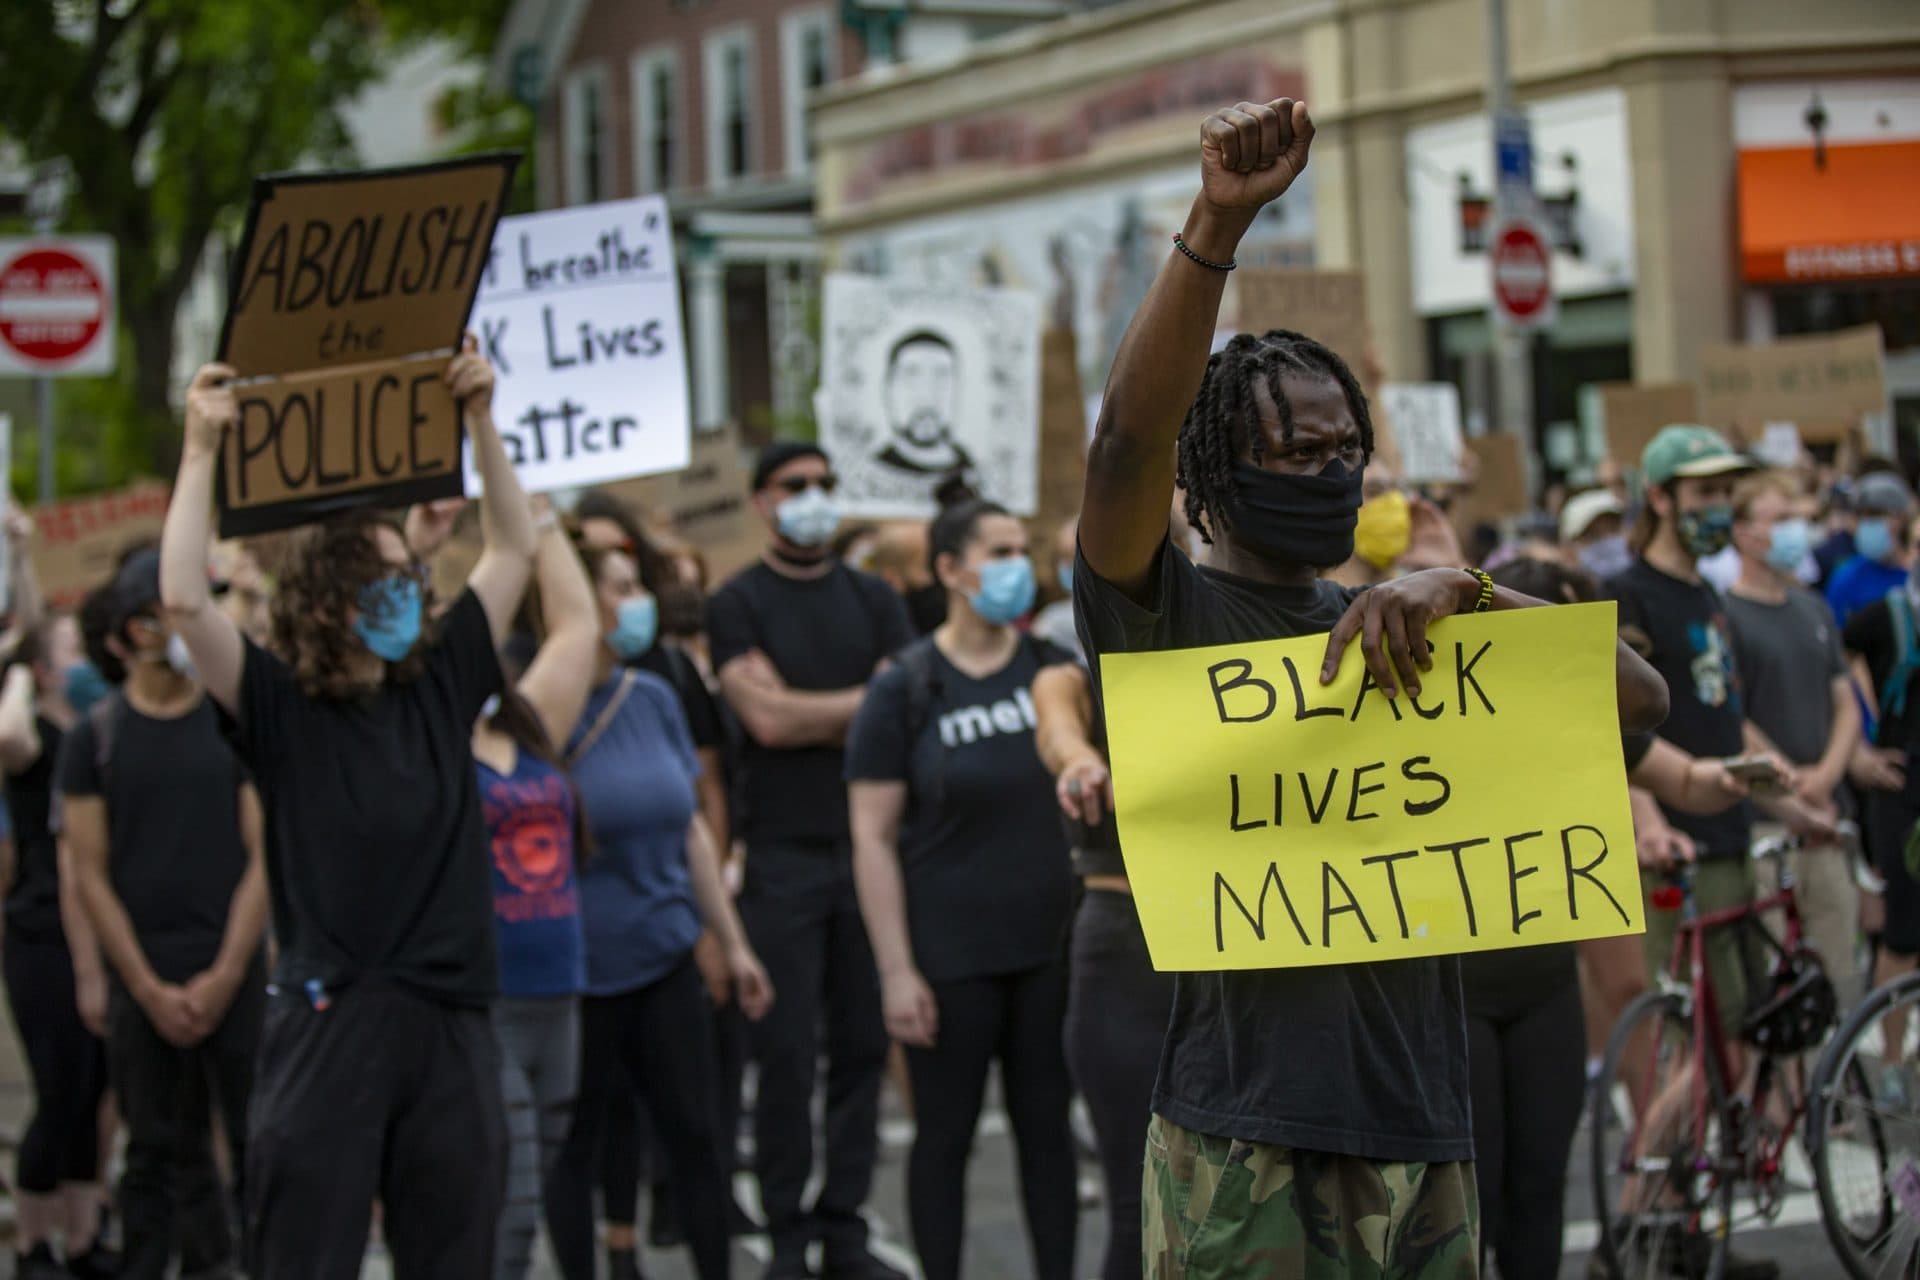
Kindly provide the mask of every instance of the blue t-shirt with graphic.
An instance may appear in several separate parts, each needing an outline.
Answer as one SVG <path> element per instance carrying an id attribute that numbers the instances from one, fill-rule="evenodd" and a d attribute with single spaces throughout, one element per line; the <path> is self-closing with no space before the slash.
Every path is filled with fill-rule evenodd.
<path id="1" fill-rule="evenodd" d="M 625 680 L 632 685 L 602 732 L 572 768 L 594 842 L 594 854 L 581 875 L 582 910 L 587 946 L 587 993 L 597 996 L 638 990 L 660 980 L 687 958 L 702 928 L 690 881 L 686 837 L 696 806 L 695 782 L 700 772 L 683 708 L 671 685 L 647 672 L 627 671 L 615 675 L 592 692 L 569 754 L 600 724 Z"/>
<path id="2" fill-rule="evenodd" d="M 574 845 L 574 799 L 563 773 L 522 749 L 510 774 L 503 775 L 477 759 L 481 804 L 489 835 L 494 914 L 503 996 L 520 998 L 573 996 L 585 990 L 585 951 Z"/>

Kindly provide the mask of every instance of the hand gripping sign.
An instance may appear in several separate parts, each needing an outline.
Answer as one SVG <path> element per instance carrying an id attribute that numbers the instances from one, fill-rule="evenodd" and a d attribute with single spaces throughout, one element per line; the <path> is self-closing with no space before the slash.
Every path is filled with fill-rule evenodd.
<path id="1" fill-rule="evenodd" d="M 1645 927 L 1616 706 L 1613 605 L 1541 607 L 1442 620 L 1429 630 L 1434 662 L 1420 698 L 1385 698 L 1351 646 L 1332 685 L 1318 683 L 1325 636 L 1101 657 L 1118 815 L 1127 868 L 1155 967 L 1163 971 L 1274 968 L 1424 957 L 1641 932 Z"/>
<path id="2" fill-rule="evenodd" d="M 518 156 L 486 155 L 403 169 L 265 176 L 257 179 L 220 346 L 220 358 L 237 369 L 238 420 L 224 447 L 217 492 L 222 537 L 245 536 L 301 524 L 353 506 L 405 504 L 461 494 L 461 415 L 442 379 L 448 358 L 458 349 Z"/>

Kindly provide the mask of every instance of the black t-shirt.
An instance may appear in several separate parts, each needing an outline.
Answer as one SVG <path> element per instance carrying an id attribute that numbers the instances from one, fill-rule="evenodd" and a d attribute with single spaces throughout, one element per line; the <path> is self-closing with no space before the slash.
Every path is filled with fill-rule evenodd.
<path id="1" fill-rule="evenodd" d="M 7 927 L 23 939 L 58 942 L 65 940 L 60 910 L 57 849 L 51 816 L 56 764 L 63 737 L 61 730 L 44 716 L 36 715 L 36 726 L 42 745 L 41 752 L 23 772 L 6 774 L 6 797 L 14 830 L 16 869 L 4 903 Z"/>
<path id="2" fill-rule="evenodd" d="M 788 686 L 797 691 L 835 691 L 866 684 L 881 662 L 914 638 L 901 600 L 884 581 L 836 562 L 824 576 L 805 580 L 790 578 L 761 563 L 746 569 L 720 588 L 709 604 L 709 638 L 715 670 L 756 648 L 767 655 Z M 849 837 L 842 747 L 825 745 L 783 749 L 768 749 L 749 737 L 744 750 L 739 831 L 750 840 L 833 844 Z"/>
<path id="3" fill-rule="evenodd" d="M 390 980 L 448 1004 L 481 1005 L 492 999 L 498 985 L 488 845 L 470 747 L 471 729 L 484 702 L 503 682 L 485 612 L 478 598 L 468 589 L 440 622 L 440 634 L 419 677 L 347 701 L 306 697 L 283 661 L 248 643 L 235 745 L 259 787 L 268 820 L 267 844 L 275 933 L 280 949 L 276 981 L 297 986 L 316 979 L 330 988 L 365 978 Z"/>
<path id="4" fill-rule="evenodd" d="M 1729 758 L 1744 752 L 1744 703 L 1732 634 L 1721 598 L 1709 584 L 1682 582 L 1640 559 L 1606 584 L 1607 593 L 1617 601 L 1621 637 L 1656 669 L 1670 688 L 1670 713 L 1658 735 L 1696 757 Z M 1720 814 L 1703 816 L 1684 813 L 1662 806 L 1669 822 L 1692 837 L 1702 858 L 1745 858 L 1749 849 L 1751 816 L 1744 802 Z"/>
<path id="5" fill-rule="evenodd" d="M 675 691 L 685 714 L 695 749 L 720 749 L 725 741 L 718 703 L 693 660 L 675 646 L 657 642 L 653 647 L 628 663 L 631 668 L 648 672 L 666 681 Z"/>
<path id="6" fill-rule="evenodd" d="M 1920 675 L 1909 679 L 1906 705 L 1898 714 L 1890 709 L 1886 687 L 1898 663 L 1891 604 L 1883 599 L 1865 607 L 1851 618 L 1843 631 L 1846 650 L 1861 655 L 1868 665 L 1879 710 L 1874 741 L 1881 747 L 1920 752 Z M 1920 798 L 1920 768 L 1908 768 L 1906 795 Z"/>
<path id="7" fill-rule="evenodd" d="M 1386 1161 L 1464 1161 L 1472 1158 L 1466 1035 L 1457 958 L 1445 957 L 1301 968 L 1176 974 L 1174 1004 L 1153 1097 L 1153 1110 L 1178 1125 L 1207 1134 Z M 1098 674 L 1101 653 L 1170 649 L 1318 634 L 1330 631 L 1356 593 L 1322 580 L 1300 587 L 1277 587 L 1198 567 L 1167 543 L 1162 547 L 1146 609 L 1100 579 L 1081 556 L 1074 572 L 1074 596 L 1083 645 Z"/>
<path id="8" fill-rule="evenodd" d="M 147 717 L 115 694 L 109 756 L 103 776 L 93 718 L 82 716 L 64 742 L 59 767 L 59 788 L 62 796 L 104 796 L 106 806 L 109 874 L 114 891 L 127 912 L 140 947 L 156 974 L 167 982 L 184 982 L 211 966 L 218 957 L 234 893 L 245 872 L 247 856 L 240 829 L 238 797 L 245 775 L 221 730 L 213 705 L 205 698 L 188 714 L 170 719 Z"/>
<path id="9" fill-rule="evenodd" d="M 1072 904 L 1073 882 L 1050 775 L 1036 753 L 1032 681 L 1041 668 L 1065 657 L 1039 642 L 1023 640 L 1008 665 L 981 680 L 964 674 L 933 646 L 927 716 L 910 741 L 913 670 L 901 662 L 874 678 L 848 736 L 847 780 L 907 782 L 909 799 L 898 842 L 907 902 L 908 923 L 917 967 L 930 982 L 1017 973 L 1059 959 Z"/>

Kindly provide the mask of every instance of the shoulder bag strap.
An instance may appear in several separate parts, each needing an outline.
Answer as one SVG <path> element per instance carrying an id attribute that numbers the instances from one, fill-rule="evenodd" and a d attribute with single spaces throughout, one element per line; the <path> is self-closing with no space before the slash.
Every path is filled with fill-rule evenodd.
<path id="1" fill-rule="evenodd" d="M 636 681 L 631 671 L 623 670 L 619 685 L 606 706 L 577 746 L 567 753 L 563 762 L 569 770 L 573 769 L 590 751 L 611 725 L 629 695 Z"/>

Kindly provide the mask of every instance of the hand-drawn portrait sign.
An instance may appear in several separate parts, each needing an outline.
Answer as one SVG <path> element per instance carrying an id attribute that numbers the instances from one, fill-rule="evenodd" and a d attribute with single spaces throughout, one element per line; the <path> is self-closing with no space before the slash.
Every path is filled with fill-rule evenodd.
<path id="1" fill-rule="evenodd" d="M 239 419 L 226 444 L 217 483 L 221 536 L 245 536 L 308 522 L 347 507 L 381 504 L 396 505 L 461 494 L 461 417 L 440 375 L 457 349 L 483 272 L 517 155 L 487 155 L 404 169 L 267 176 L 257 179 L 220 346 L 220 358 L 238 369 Z"/>
<path id="2" fill-rule="evenodd" d="M 1161 652 L 1101 655 L 1123 853 L 1154 965 L 1164 971 L 1271 968 L 1402 959 L 1641 932 L 1645 921 L 1616 709 L 1613 604 L 1556 606 L 1444 619 L 1430 630 L 1434 661 L 1420 697 L 1386 698 L 1350 646 L 1332 685 L 1320 685 L 1324 636 Z"/>

